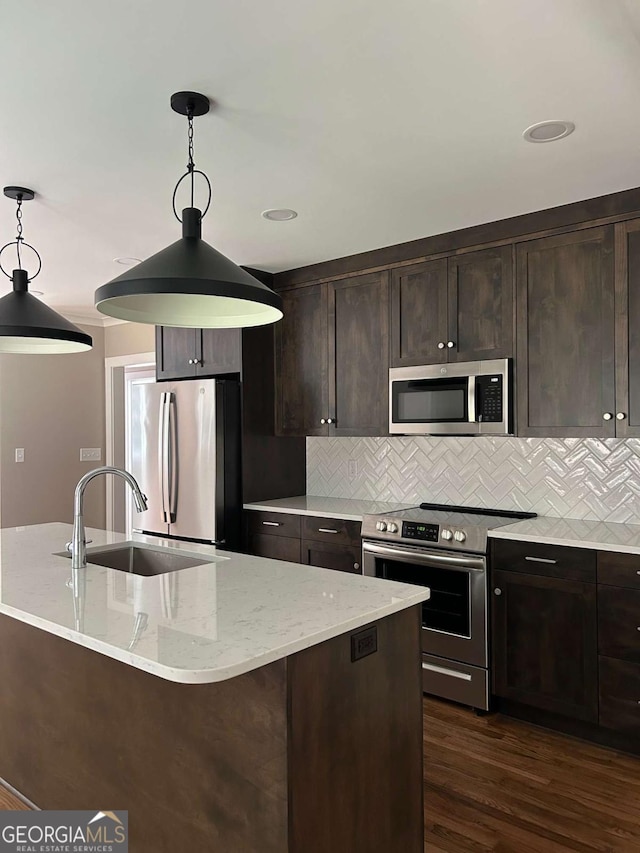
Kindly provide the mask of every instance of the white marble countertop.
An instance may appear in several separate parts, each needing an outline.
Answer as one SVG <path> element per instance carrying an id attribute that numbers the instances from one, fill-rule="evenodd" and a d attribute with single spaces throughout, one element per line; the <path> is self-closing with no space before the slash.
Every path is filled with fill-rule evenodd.
<path id="1" fill-rule="evenodd" d="M 533 519 L 524 520 L 491 530 L 487 533 L 490 538 L 559 545 L 634 554 L 640 555 L 640 524 L 617 523 L 539 516 Z"/>
<path id="2" fill-rule="evenodd" d="M 84 604 L 67 584 L 72 574 L 69 558 L 55 555 L 71 537 L 71 525 L 58 523 L 0 530 L 0 612 L 167 680 L 185 683 L 205 683 L 227 680 L 427 600 L 429 593 L 426 588 L 275 560 L 221 551 L 214 547 L 134 535 L 134 542 L 166 547 L 207 560 L 206 564 L 148 578 L 89 564 L 85 572 Z M 98 547 L 125 542 L 123 535 L 91 528 L 88 555 Z"/>
<path id="3" fill-rule="evenodd" d="M 280 512 L 301 515 L 308 515 L 357 521 L 361 521 L 364 514 L 381 514 L 415 506 L 415 503 L 396 503 L 318 496 L 302 495 L 293 497 L 244 504 L 244 509 L 249 510 Z"/>

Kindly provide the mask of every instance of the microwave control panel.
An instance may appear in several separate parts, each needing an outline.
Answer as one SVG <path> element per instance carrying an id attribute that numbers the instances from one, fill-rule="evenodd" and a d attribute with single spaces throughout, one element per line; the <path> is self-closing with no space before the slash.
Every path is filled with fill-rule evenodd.
<path id="1" fill-rule="evenodd" d="M 498 423 L 503 421 L 503 377 L 501 373 L 496 375 L 491 375 L 479 376 L 476 381 L 476 392 L 477 420 L 483 422 Z"/>
<path id="2" fill-rule="evenodd" d="M 439 536 L 439 525 L 422 523 L 411 521 L 404 521 L 402 524 L 402 537 L 410 539 L 433 542 L 438 542 Z"/>

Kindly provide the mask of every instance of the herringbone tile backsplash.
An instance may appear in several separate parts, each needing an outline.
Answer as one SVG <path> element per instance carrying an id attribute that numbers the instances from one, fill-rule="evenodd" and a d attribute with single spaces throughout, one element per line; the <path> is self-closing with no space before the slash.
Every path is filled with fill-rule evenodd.
<path id="1" fill-rule="evenodd" d="M 640 523 L 640 439 L 564 439 L 467 437 L 319 438 L 307 438 L 307 493 L 313 495 L 400 502 L 426 501 L 534 511 L 542 515 L 607 521 Z"/>

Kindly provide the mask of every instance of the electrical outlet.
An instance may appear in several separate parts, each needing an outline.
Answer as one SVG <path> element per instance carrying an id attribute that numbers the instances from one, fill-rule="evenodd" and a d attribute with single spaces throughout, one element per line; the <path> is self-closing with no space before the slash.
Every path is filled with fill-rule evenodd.
<path id="1" fill-rule="evenodd" d="M 15 451 L 15 462 L 17 463 L 21 463 L 25 461 L 25 452 L 24 448 L 16 448 Z"/>
<path id="2" fill-rule="evenodd" d="M 86 462 L 87 461 L 101 461 L 101 448 L 80 448 L 80 461 Z"/>
<path id="3" fill-rule="evenodd" d="M 350 459 L 348 462 L 348 479 L 353 482 L 357 476 L 358 467 L 356 459 Z"/>

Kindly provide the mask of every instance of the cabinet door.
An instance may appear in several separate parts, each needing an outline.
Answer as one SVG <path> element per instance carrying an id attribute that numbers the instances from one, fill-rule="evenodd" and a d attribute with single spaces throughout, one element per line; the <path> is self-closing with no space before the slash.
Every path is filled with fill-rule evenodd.
<path id="1" fill-rule="evenodd" d="M 447 259 L 439 259 L 392 270 L 391 293 L 391 365 L 396 367 L 447 362 Z"/>
<path id="2" fill-rule="evenodd" d="M 351 573 L 361 573 L 361 552 L 360 547 L 348 546 L 325 542 L 302 540 L 302 564 L 311 565 Z"/>
<path id="3" fill-rule="evenodd" d="M 202 329 L 197 331 L 200 346 L 196 368 L 196 376 L 213 376 L 240 372 L 241 368 L 242 340 L 242 329 Z"/>
<path id="4" fill-rule="evenodd" d="M 328 434 L 338 436 L 379 436 L 388 434 L 389 300 L 389 277 L 386 271 L 356 277 L 330 283 L 328 295 L 329 325 L 329 409 L 333 421 Z"/>
<path id="5" fill-rule="evenodd" d="M 518 434 L 522 436 L 582 436 L 607 437 L 615 434 L 614 370 L 613 227 L 607 226 L 540 239 L 521 244 L 517 248 L 517 338 Z"/>
<path id="6" fill-rule="evenodd" d="M 327 356 L 327 284 L 318 284 L 282 292 L 284 318 L 276 325 L 276 434 L 287 436 L 328 435 L 328 427 L 320 422 L 329 418 Z"/>
<path id="7" fill-rule="evenodd" d="M 300 563 L 300 539 L 290 537 L 274 535 L 254 534 L 250 534 L 248 539 L 247 546 L 248 553 L 252 555 L 274 559 Z"/>
<path id="8" fill-rule="evenodd" d="M 156 326 L 156 376 L 158 380 L 190 378 L 195 377 L 197 366 L 192 362 L 198 357 L 199 347 L 198 335 L 201 330 L 162 326 Z"/>
<path id="9" fill-rule="evenodd" d="M 616 417 L 616 435 L 620 437 L 640 437 L 640 219 L 616 225 Z"/>
<path id="10" fill-rule="evenodd" d="M 572 718 L 597 722 L 598 714 L 596 584 L 495 570 L 492 574 L 491 600 L 493 632 L 493 692 L 498 696 Z"/>
<path id="11" fill-rule="evenodd" d="M 449 330 L 447 338 L 448 356 L 449 361 L 464 361 L 513 357 L 514 301 L 513 295 L 512 246 L 507 246 L 451 257 L 448 261 L 448 316 Z"/>

